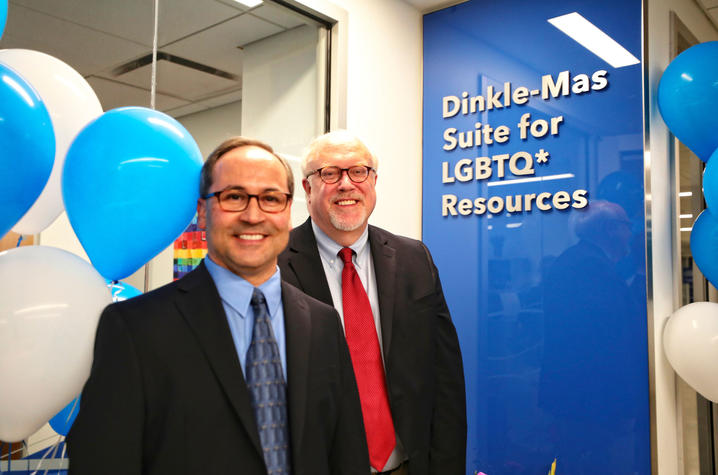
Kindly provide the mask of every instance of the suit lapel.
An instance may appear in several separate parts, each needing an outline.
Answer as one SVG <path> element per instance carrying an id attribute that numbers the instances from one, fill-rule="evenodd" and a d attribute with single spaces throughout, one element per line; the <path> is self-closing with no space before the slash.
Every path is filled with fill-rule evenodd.
<path id="1" fill-rule="evenodd" d="M 286 335 L 286 344 L 288 387 L 289 418 L 292 444 L 292 455 L 295 461 L 301 460 L 301 451 L 307 402 L 307 384 L 309 368 L 309 357 L 311 342 L 311 321 L 309 309 L 301 294 L 289 284 L 282 282 L 282 297 Z"/>
<path id="2" fill-rule="evenodd" d="M 216 376 L 259 454 L 263 454 L 254 415 L 251 405 L 251 398 L 240 365 L 220 297 L 210 276 L 203 262 L 199 267 L 180 282 L 178 287 L 180 291 L 176 303 L 179 311 L 194 333 Z"/>
<path id="3" fill-rule="evenodd" d="M 389 361 L 389 354 L 391 344 L 394 315 L 395 296 L 397 272 L 396 263 L 396 254 L 395 249 L 391 247 L 387 239 L 383 237 L 377 228 L 369 226 L 369 239 L 374 266 L 374 270 L 379 298 L 379 307 L 382 332 L 382 337 L 384 357 L 385 361 Z"/>
<path id="4" fill-rule="evenodd" d="M 327 304 L 333 306 L 332 298 L 312 228 L 310 219 L 308 219 L 292 233 L 292 239 L 289 245 L 289 251 L 288 264 L 295 275 L 294 276 L 302 291 Z"/>

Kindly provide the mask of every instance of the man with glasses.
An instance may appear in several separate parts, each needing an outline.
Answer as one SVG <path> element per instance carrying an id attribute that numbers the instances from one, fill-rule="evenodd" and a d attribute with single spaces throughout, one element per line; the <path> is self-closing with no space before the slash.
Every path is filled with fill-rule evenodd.
<path id="1" fill-rule="evenodd" d="M 207 230 L 208 256 L 200 266 L 182 279 L 147 294 L 106 308 L 101 318 L 97 334 L 93 368 L 82 394 L 81 411 L 68 435 L 71 475 L 216 474 L 242 473 L 248 475 L 287 474 L 366 475 L 367 455 L 360 404 L 349 354 L 336 311 L 282 282 L 276 258 L 288 242 L 294 179 L 286 161 L 261 142 L 237 137 L 227 140 L 211 153 L 201 171 L 198 225 Z"/>
<path id="2" fill-rule="evenodd" d="M 427 249 L 421 242 L 397 236 L 367 223 L 376 201 L 377 160 L 355 135 L 345 131 L 336 131 L 317 138 L 310 144 L 302 164 L 310 219 L 291 232 L 288 248 L 280 255 L 279 262 L 283 278 L 308 294 L 336 308 L 341 317 L 357 380 L 367 438 L 372 473 L 456 475 L 465 474 L 466 423 L 463 369 L 458 340 L 443 294 L 437 270 Z"/>

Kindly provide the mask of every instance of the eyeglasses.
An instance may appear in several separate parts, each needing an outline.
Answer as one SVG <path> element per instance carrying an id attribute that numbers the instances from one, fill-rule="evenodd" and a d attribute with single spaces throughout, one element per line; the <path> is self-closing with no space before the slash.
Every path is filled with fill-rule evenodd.
<path id="1" fill-rule="evenodd" d="M 318 174 L 323 182 L 329 184 L 337 183 L 341 178 L 345 171 L 350 180 L 355 183 L 361 183 L 367 180 L 370 171 L 375 171 L 372 167 L 360 165 L 356 165 L 348 168 L 342 168 L 335 166 L 331 166 L 320 168 L 307 174 L 307 178 L 314 174 Z"/>
<path id="2" fill-rule="evenodd" d="M 204 199 L 208 199 L 215 196 L 222 211 L 233 212 L 238 212 L 243 211 L 248 208 L 251 198 L 256 198 L 260 210 L 269 213 L 278 213 L 284 211 L 291 198 L 291 194 L 277 191 L 267 191 L 256 194 L 250 194 L 235 186 L 231 186 L 221 190 L 202 197 Z"/>

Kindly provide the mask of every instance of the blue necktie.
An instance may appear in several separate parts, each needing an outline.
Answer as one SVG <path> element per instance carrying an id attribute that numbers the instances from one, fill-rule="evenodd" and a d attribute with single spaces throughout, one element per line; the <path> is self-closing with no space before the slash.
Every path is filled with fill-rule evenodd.
<path id="1" fill-rule="evenodd" d="M 261 291 L 255 288 L 251 300 L 254 316 L 254 322 L 252 340 L 247 353 L 246 362 L 247 382 L 250 392 L 264 457 L 269 475 L 280 474 L 290 474 L 288 421 L 287 414 L 286 390 L 278 347 L 273 335 L 265 298 Z"/>

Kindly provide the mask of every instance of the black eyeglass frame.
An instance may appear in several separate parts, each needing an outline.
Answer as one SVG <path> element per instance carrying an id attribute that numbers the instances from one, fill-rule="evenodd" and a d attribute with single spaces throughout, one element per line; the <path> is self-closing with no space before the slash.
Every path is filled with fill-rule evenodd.
<path id="1" fill-rule="evenodd" d="M 238 187 L 231 185 L 223 189 L 213 192 L 201 197 L 201 198 L 206 200 L 213 197 L 217 198 L 218 205 L 224 212 L 242 212 L 247 209 L 252 198 L 255 198 L 258 206 L 261 211 L 268 213 L 279 213 L 285 211 L 287 207 L 292 200 L 293 196 L 289 193 L 277 191 L 268 191 L 257 194 L 250 194 Z M 220 199 L 220 195 L 229 190 L 234 190 L 247 196 L 246 206 L 242 209 L 232 210 L 225 209 L 222 204 L 222 200 Z M 267 210 L 262 207 L 260 196 L 270 194 L 276 194 L 274 193 L 286 196 L 287 200 L 286 200 L 282 209 L 274 210 Z"/>
<path id="2" fill-rule="evenodd" d="M 377 172 L 373 167 L 362 165 L 355 165 L 347 168 L 342 168 L 335 166 L 328 166 L 319 168 L 307 174 L 306 179 L 315 174 L 318 174 L 320 178 L 324 183 L 329 184 L 333 184 L 339 182 L 341 179 L 345 171 L 349 179 L 354 183 L 364 183 L 368 178 L 371 171 Z M 327 181 L 322 174 L 322 171 L 330 168 L 339 170 L 338 178 L 334 181 Z M 367 173 L 364 179 L 358 181 L 352 178 L 350 171 L 351 169 L 355 169 L 360 168 L 366 169 Z"/>

